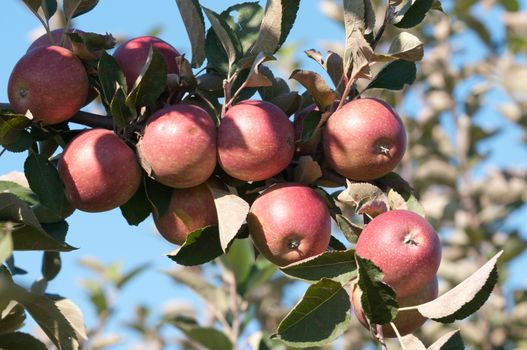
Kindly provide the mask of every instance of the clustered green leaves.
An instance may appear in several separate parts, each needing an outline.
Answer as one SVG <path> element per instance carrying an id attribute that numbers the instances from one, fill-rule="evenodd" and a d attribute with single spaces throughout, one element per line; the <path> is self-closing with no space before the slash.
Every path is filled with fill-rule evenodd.
<path id="1" fill-rule="evenodd" d="M 319 107 L 304 118 L 300 143 L 312 142 L 334 109 L 333 103 L 340 99 L 340 105 L 373 89 L 400 90 L 416 81 L 416 62 L 423 58 L 423 44 L 413 33 L 403 31 L 397 34 L 385 53 L 377 52 L 377 46 L 385 30 L 392 28 L 408 29 L 419 25 L 429 11 L 442 7 L 437 0 L 389 1 L 383 24 L 376 24 L 373 6 L 369 0 L 344 2 L 345 49 L 343 55 L 330 51 L 325 58 L 317 50 L 307 50 L 306 55 L 320 64 L 330 78 L 332 86 L 317 72 L 300 69 L 292 71 L 290 78 L 301 84 L 307 91 L 304 95 L 291 91 L 286 81 L 274 75 L 264 63 L 271 60 L 285 41 L 294 24 L 300 1 L 268 1 L 264 10 L 256 1 L 234 5 L 219 13 L 201 6 L 197 0 L 176 0 L 192 45 L 192 58 L 190 62 L 184 57 L 178 60 L 180 76 L 170 77 L 161 53 L 151 48 L 142 75 L 133 86 L 129 86 L 115 59 L 104 51 L 99 60 L 88 59 L 84 62 L 95 71 L 93 84 L 117 134 L 131 144 L 151 113 L 164 105 L 176 103 L 192 103 L 203 107 L 218 122 L 226 108 L 240 100 L 249 98 L 258 92 L 262 99 L 274 103 L 290 116 L 312 101 Z M 2 263 L 0 291 L 0 342 L 16 341 L 36 349 L 45 346 L 34 338 L 18 331 L 23 324 L 26 313 L 31 314 L 58 349 L 76 349 L 87 336 L 80 310 L 67 299 L 45 293 L 46 284 L 60 272 L 60 253 L 76 249 L 65 242 L 68 226 L 65 220 L 71 211 L 63 194 L 63 187 L 56 170 L 54 152 L 78 133 L 66 124 L 51 126 L 30 124 L 27 118 L 3 109 L 0 121 L 0 138 L 3 148 L 13 152 L 29 151 L 24 167 L 29 188 L 7 181 L 0 181 L 0 259 Z M 382 271 L 370 261 L 358 257 L 349 246 L 355 243 L 365 223 L 379 212 L 396 209 L 408 209 L 424 215 L 424 211 L 410 185 L 394 172 L 367 184 L 332 178 L 324 172 L 321 160 L 301 157 L 283 176 L 316 188 L 327 201 L 333 218 L 348 241 L 344 244 L 332 237 L 331 251 L 279 269 L 286 275 L 310 283 L 306 293 L 281 321 L 272 337 L 298 348 L 328 344 L 350 328 L 350 299 L 346 289 L 350 281 L 357 281 L 363 292 L 362 303 L 365 313 L 372 324 L 389 324 L 395 317 L 398 309 L 394 291 L 382 281 Z M 182 266 L 201 265 L 221 257 L 221 263 L 234 273 L 239 297 L 247 297 L 274 275 L 275 268 L 256 259 L 247 238 L 245 220 L 251 202 L 266 183 L 242 183 L 237 180 L 224 178 L 225 183 L 236 190 L 229 192 L 211 188 L 218 214 L 218 226 L 204 227 L 190 234 L 184 244 L 166 256 Z M 497 262 L 498 254 L 458 286 L 432 302 L 417 306 L 420 313 L 439 322 L 448 323 L 467 317 L 479 309 L 488 298 L 497 280 Z M 131 200 L 120 208 L 129 225 L 138 225 L 152 214 L 160 217 L 167 209 L 170 198 L 170 189 L 154 181 L 145 173 L 142 186 Z M 236 333 L 226 335 L 215 328 L 200 326 L 195 319 L 178 317 L 169 321 L 190 339 L 209 349 L 230 349 L 235 347 Z M 190 287 L 221 315 L 229 314 L 228 300 L 224 293 L 190 270 L 175 270 L 166 273 L 175 280 Z M 30 292 L 17 285 L 12 278 L 18 272 L 11 253 L 17 250 L 43 250 L 42 279 Z M 23 1 L 49 31 L 49 20 L 57 10 L 57 1 Z M 68 28 L 72 19 L 93 9 L 99 1 L 65 0 L 62 9 Z M 438 340 L 430 349 L 458 348 L 463 344 L 459 332 L 454 332 Z M 93 286 L 92 295 L 101 312 L 107 309 L 103 291 Z M 147 267 L 141 266 L 113 284 L 118 288 Z M 321 188 L 329 185 L 346 188 L 329 195 Z M 241 254 L 250 263 L 238 267 L 237 260 Z M 233 330 L 234 326 L 221 316 L 222 325 Z M 79 44 L 86 44 L 86 38 L 71 36 Z M 206 60 L 206 67 L 196 76 L 192 69 L 202 67 Z M 423 345 L 411 337 L 403 341 Z M 382 65 L 374 75 L 372 67 Z M 207 30 L 205 17 L 211 25 Z"/>

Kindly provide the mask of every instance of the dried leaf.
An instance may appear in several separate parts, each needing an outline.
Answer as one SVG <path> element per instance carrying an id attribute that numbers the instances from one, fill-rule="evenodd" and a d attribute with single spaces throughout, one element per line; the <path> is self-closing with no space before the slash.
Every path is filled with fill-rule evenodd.
<path id="1" fill-rule="evenodd" d="M 426 350 L 426 346 L 415 336 L 411 334 L 409 334 L 403 337 L 402 338 L 402 343 L 403 347 L 407 350 Z"/>
<path id="2" fill-rule="evenodd" d="M 192 67 L 197 68 L 201 66 L 205 59 L 205 28 L 204 19 L 199 2 L 198 0 L 176 0 L 177 5 L 185 26 L 188 35 L 190 40 L 192 51 L 192 62 L 191 60 Z"/>
<path id="3" fill-rule="evenodd" d="M 268 77 L 260 72 L 260 68 L 261 64 L 267 61 L 276 59 L 274 56 L 260 52 L 256 57 L 253 62 L 248 76 L 246 80 L 246 87 L 259 87 L 272 86 L 272 82 L 270 81 Z"/>
<path id="4" fill-rule="evenodd" d="M 329 106 L 336 100 L 337 96 L 330 88 L 327 84 L 323 77 L 316 73 L 312 71 L 297 69 L 292 72 L 290 79 L 294 79 L 296 80 L 305 87 L 313 98 L 318 107 L 322 110 L 324 110 Z"/>

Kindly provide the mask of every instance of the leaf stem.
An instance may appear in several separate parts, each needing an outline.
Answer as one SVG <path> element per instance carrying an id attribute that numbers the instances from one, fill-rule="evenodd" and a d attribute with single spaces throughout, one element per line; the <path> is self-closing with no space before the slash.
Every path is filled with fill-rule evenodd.
<path id="1" fill-rule="evenodd" d="M 406 350 L 406 348 L 402 339 L 402 337 L 399 331 L 393 322 L 390 322 L 390 325 L 394 331 L 401 346 L 403 350 Z"/>
<path id="2" fill-rule="evenodd" d="M 385 14 L 384 18 L 383 23 L 376 34 L 373 42 L 371 45 L 372 49 L 374 50 L 381 38 L 387 26 L 392 19 L 393 13 L 393 7 L 389 5 L 390 1 L 388 0 L 387 3 Z"/>

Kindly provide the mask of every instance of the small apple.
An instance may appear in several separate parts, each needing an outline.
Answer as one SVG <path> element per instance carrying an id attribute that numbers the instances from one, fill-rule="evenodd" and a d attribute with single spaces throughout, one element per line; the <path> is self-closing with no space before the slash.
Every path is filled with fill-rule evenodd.
<path id="1" fill-rule="evenodd" d="M 396 297 L 399 308 L 414 306 L 428 302 L 436 298 L 438 294 L 438 282 L 435 276 L 430 281 L 420 288 L 416 290 L 411 294 L 404 297 Z M 393 321 L 401 336 L 403 336 L 413 332 L 420 327 L 426 322 L 427 318 L 423 316 L 416 310 L 403 310 L 398 313 Z M 352 287 L 351 303 L 355 314 L 360 323 L 369 330 L 369 325 L 361 305 L 361 298 L 362 292 L 356 283 Z M 390 323 L 382 326 L 383 334 L 384 337 L 393 338 L 397 336 Z"/>
<path id="2" fill-rule="evenodd" d="M 405 153 L 407 140 L 406 133 L 403 123 L 397 114 L 386 102 L 372 98 L 361 98 L 349 102 L 330 116 L 323 131 L 323 142 L 324 152 L 330 166 L 337 172 L 348 179 L 360 181 L 369 181 L 383 176 L 393 170 L 398 164 Z"/>
<path id="3" fill-rule="evenodd" d="M 399 297 L 404 297 L 419 289 L 434 277 L 438 269 L 441 258 L 441 245 L 437 234 L 429 222 L 416 213 L 406 210 L 391 210 L 383 213 L 375 217 L 365 228 L 360 235 L 356 245 L 356 254 L 363 258 L 369 259 L 384 272 L 384 282 L 391 286 Z"/>
<path id="4" fill-rule="evenodd" d="M 252 100 L 245 100 L 228 109 L 221 121 L 218 131 L 218 160 L 220 165 L 227 174 L 235 178 L 246 181 L 258 181 L 267 179 L 277 174 L 287 167 L 293 157 L 295 148 L 294 141 L 294 129 L 292 124 L 285 113 L 276 106 L 268 102 Z"/>
<path id="5" fill-rule="evenodd" d="M 90 212 L 100 212 L 109 210 L 125 204 L 135 193 L 138 189 L 142 179 L 141 170 L 133 150 L 113 132 L 105 129 L 93 129 L 83 132 L 73 139 L 66 147 L 58 163 L 58 173 L 64 184 L 67 198 L 74 207 L 80 210 Z"/>
<path id="6" fill-rule="evenodd" d="M 165 59 L 168 74 L 178 74 L 179 70 L 176 61 L 176 57 L 180 56 L 180 53 L 171 45 L 159 38 L 152 36 L 141 36 L 129 40 L 118 46 L 113 55 L 126 77 L 128 88 L 130 90 L 141 73 L 148 57 L 150 47 L 157 49 L 162 54 Z"/>
<path id="7" fill-rule="evenodd" d="M 44 124 L 55 124 L 66 121 L 75 115 L 85 103 L 89 89 L 89 83 L 87 74 L 83 64 L 71 51 L 59 46 L 52 45 L 38 47 L 26 53 L 15 65 L 8 82 L 8 96 L 11 106 L 17 113 L 24 114 L 29 110 L 32 114 L 35 121 L 40 121 Z"/>
<path id="8" fill-rule="evenodd" d="M 331 235 L 331 220 L 329 211 L 325 202 L 314 190 L 309 187 L 294 183 L 281 183 L 273 186 L 264 191 L 252 204 L 247 220 L 250 234 L 255 246 L 263 256 L 276 265 L 283 266 L 323 253 L 327 248 Z"/>
<path id="9" fill-rule="evenodd" d="M 196 186 L 206 181 L 212 173 L 216 165 L 216 128 L 212 119 L 206 111 L 199 107 L 194 105 L 179 104 L 164 108 L 154 113 L 148 120 L 143 135 L 137 145 L 142 165 L 152 177 L 164 185 L 176 188 L 187 188 Z"/>
<path id="10" fill-rule="evenodd" d="M 170 242 L 179 245 L 184 243 L 189 233 L 201 228 L 211 225 L 216 225 L 218 222 L 214 200 L 212 195 L 206 184 L 202 184 L 195 187 L 183 189 L 173 189 L 168 211 L 158 218 L 154 217 L 155 226 L 163 237 Z"/>

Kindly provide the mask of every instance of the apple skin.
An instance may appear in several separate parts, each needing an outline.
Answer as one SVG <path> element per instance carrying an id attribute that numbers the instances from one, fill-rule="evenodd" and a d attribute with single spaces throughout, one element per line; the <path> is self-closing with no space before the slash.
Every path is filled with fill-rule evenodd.
<path id="1" fill-rule="evenodd" d="M 375 217 L 365 228 L 360 235 L 356 245 L 356 254 L 363 258 L 369 259 L 384 272 L 384 282 L 391 286 L 399 297 L 404 297 L 413 293 L 431 280 L 436 273 L 440 264 L 441 256 L 441 245 L 437 234 L 431 224 L 418 214 L 407 210 L 391 210 L 383 213 Z"/>
<path id="2" fill-rule="evenodd" d="M 407 137 L 403 122 L 391 107 L 383 101 L 375 98 L 361 98 L 349 102 L 330 116 L 323 131 L 323 144 L 325 155 L 329 164 L 336 172 L 349 179 L 359 181 L 370 181 L 381 177 L 393 170 L 403 157 L 406 150 Z"/>
<path id="3" fill-rule="evenodd" d="M 35 48 L 40 47 L 46 46 L 55 45 L 59 46 L 64 30 L 63 28 L 59 28 L 51 31 L 51 35 L 54 41 L 50 41 L 48 33 L 45 33 L 33 41 L 31 45 L 28 47 L 27 52 Z M 69 50 L 72 50 L 72 44 L 70 39 L 67 34 L 64 39 L 63 47 Z M 77 30 L 70 30 L 71 33 Z"/>
<path id="4" fill-rule="evenodd" d="M 92 212 L 100 212 L 110 210 L 126 203 L 137 191 L 142 181 L 142 173 L 135 154 L 119 137 L 110 130 L 102 129 L 93 129 L 83 132 L 73 139 L 66 147 L 58 163 L 58 173 L 64 184 L 66 196 L 73 207 L 83 211 Z"/>
<path id="5" fill-rule="evenodd" d="M 212 119 L 206 111 L 199 107 L 194 105 L 178 104 L 159 110 L 150 117 L 147 123 L 142 137 L 137 145 L 141 160 L 148 173 L 160 183 L 175 188 L 188 188 L 196 186 L 206 181 L 214 171 L 216 164 L 216 128 Z"/>
<path id="6" fill-rule="evenodd" d="M 331 235 L 331 220 L 329 211 L 324 200 L 311 188 L 300 184 L 292 183 L 282 183 L 273 186 L 264 191 L 253 203 L 247 218 L 249 232 L 255 246 L 261 254 L 271 262 L 279 266 L 284 266 L 323 253 L 327 248 Z"/>
<path id="7" fill-rule="evenodd" d="M 11 106 L 17 113 L 24 114 L 30 109 L 35 121 L 40 121 L 44 124 L 55 124 L 66 121 L 75 115 L 84 104 L 87 99 L 89 88 L 88 76 L 83 64 L 71 51 L 59 46 L 52 45 L 39 47 L 29 51 L 15 65 L 8 82 L 8 96 Z"/>
<path id="8" fill-rule="evenodd" d="M 129 91 L 130 91 L 136 80 L 140 75 L 148 57 L 148 54 L 151 46 L 157 49 L 162 54 L 165 59 L 168 74 L 178 74 L 179 70 L 175 59 L 181 54 L 171 45 L 159 38 L 152 36 L 142 36 L 140 37 L 133 38 L 123 43 L 114 51 L 113 55 L 123 72 L 126 78 Z"/>
<path id="9" fill-rule="evenodd" d="M 218 131 L 218 160 L 220 165 L 227 174 L 240 180 L 249 181 L 258 181 L 267 179 L 281 172 L 292 160 L 295 148 L 294 141 L 294 129 L 293 125 L 284 112 L 269 102 L 253 100 L 246 100 L 235 105 L 227 111 L 221 121 Z"/>
<path id="10" fill-rule="evenodd" d="M 162 236 L 168 241 L 181 246 L 185 241 L 189 233 L 206 226 L 218 224 L 217 214 L 213 197 L 206 184 L 202 184 L 195 187 L 184 189 L 174 189 L 171 198 L 168 211 L 158 218 L 154 217 L 154 222 L 156 227 Z"/>
<path id="11" fill-rule="evenodd" d="M 425 303 L 437 298 L 438 292 L 438 282 L 435 276 L 429 282 L 422 287 L 406 297 L 396 297 L 399 308 L 414 306 Z M 416 310 L 399 311 L 393 322 L 397 328 L 401 336 L 403 336 L 413 332 L 424 324 L 428 320 Z M 361 301 L 362 292 L 356 283 L 352 288 L 351 303 L 355 314 L 359 322 L 367 329 L 369 329 L 368 322 L 362 308 Z M 383 337 L 392 338 L 398 337 L 390 324 L 382 325 L 383 333 Z"/>

